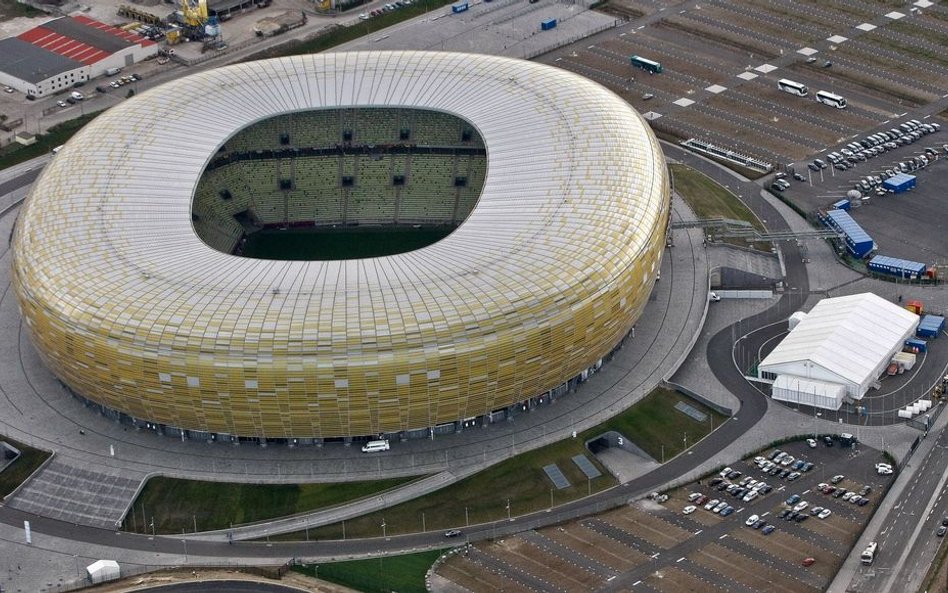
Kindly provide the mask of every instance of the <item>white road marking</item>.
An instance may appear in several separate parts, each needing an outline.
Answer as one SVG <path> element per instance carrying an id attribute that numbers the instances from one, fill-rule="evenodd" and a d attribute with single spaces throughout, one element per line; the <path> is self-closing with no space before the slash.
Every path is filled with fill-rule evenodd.
<path id="1" fill-rule="evenodd" d="M 683 561 L 684 559 L 685 561 L 685 557 L 683 557 L 679 558 L 676 562 L 677 563 L 679 563 Z"/>
<path id="2" fill-rule="evenodd" d="M 696 531 L 694 535 L 700 535 L 703 531 L 704 530 L 700 530 Z"/>
<path id="3" fill-rule="evenodd" d="M 720 540 L 725 538 L 729 536 L 726 533 L 722 535 L 718 538 Z"/>
<path id="4" fill-rule="evenodd" d="M 643 581 L 639 580 L 635 582 L 631 585 L 633 586 L 636 586 L 642 582 Z"/>

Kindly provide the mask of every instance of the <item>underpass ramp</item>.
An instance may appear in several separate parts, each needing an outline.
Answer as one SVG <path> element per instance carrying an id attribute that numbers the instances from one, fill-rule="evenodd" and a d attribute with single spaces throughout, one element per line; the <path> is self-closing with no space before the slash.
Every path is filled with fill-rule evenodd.
<path id="1" fill-rule="evenodd" d="M 54 519 L 95 527 L 114 529 L 133 500 L 144 475 L 140 474 L 110 474 L 70 465 L 55 459 L 37 472 L 26 485 L 5 503 L 10 507 Z"/>

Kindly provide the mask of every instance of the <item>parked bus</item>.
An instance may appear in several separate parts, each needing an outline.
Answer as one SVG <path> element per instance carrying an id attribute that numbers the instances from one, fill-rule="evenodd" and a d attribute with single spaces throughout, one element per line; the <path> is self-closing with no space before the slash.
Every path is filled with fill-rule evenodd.
<path id="1" fill-rule="evenodd" d="M 817 91 L 816 100 L 821 103 L 832 106 L 838 109 L 844 109 L 847 105 L 846 100 L 841 96 L 825 91 Z"/>
<path id="2" fill-rule="evenodd" d="M 659 73 L 663 72 L 663 66 L 658 62 L 635 55 L 632 55 L 630 59 L 631 64 L 636 67 L 643 69 L 652 73 Z"/>
<path id="3" fill-rule="evenodd" d="M 865 549 L 861 555 L 862 564 L 866 565 L 870 565 L 873 563 L 875 554 L 878 548 L 877 542 L 870 542 L 866 549 Z"/>
<path id="4" fill-rule="evenodd" d="M 808 87 L 800 83 L 787 79 L 780 79 L 777 84 L 778 88 L 783 91 L 800 96 L 806 96 L 808 93 Z"/>

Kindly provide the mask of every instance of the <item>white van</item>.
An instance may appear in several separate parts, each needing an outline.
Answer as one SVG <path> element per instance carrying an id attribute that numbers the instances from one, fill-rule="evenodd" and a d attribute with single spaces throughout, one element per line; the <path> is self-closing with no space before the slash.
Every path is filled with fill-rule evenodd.
<path id="1" fill-rule="evenodd" d="M 390 449 L 390 445 L 388 439 L 384 440 L 375 440 L 367 442 L 361 449 L 363 453 L 386 451 Z"/>
<path id="2" fill-rule="evenodd" d="M 113 68 L 108 68 L 104 73 L 108 76 L 112 76 L 117 74 L 121 72 L 122 69 L 118 67 L 111 67 Z"/>
<path id="3" fill-rule="evenodd" d="M 77 101 L 80 101 L 84 99 L 84 95 L 80 92 L 76 91 L 72 91 L 74 92 L 71 92 L 70 96 Z"/>

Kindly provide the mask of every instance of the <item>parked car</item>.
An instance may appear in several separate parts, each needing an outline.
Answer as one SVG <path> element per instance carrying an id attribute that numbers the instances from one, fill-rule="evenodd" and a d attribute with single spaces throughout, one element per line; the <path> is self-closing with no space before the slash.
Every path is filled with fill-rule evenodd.
<path id="1" fill-rule="evenodd" d="M 796 504 L 800 501 L 801 498 L 799 494 L 794 494 L 789 497 L 785 501 L 787 505 L 792 506 Z"/>
<path id="2" fill-rule="evenodd" d="M 729 516 L 729 515 L 734 513 L 734 508 L 728 504 L 720 513 L 721 516 Z"/>
<path id="3" fill-rule="evenodd" d="M 840 474 L 832 477 L 831 482 L 833 484 L 837 484 L 842 481 L 845 477 L 844 475 Z"/>
<path id="4" fill-rule="evenodd" d="M 799 513 L 800 512 L 804 510 L 809 506 L 807 501 L 802 501 L 798 503 L 793 507 L 794 511 Z"/>
<path id="5" fill-rule="evenodd" d="M 752 526 L 755 522 L 759 520 L 760 518 L 757 514 L 752 514 L 746 519 L 745 524 L 747 526 Z"/>
<path id="6" fill-rule="evenodd" d="M 936 536 L 939 537 L 944 537 L 946 533 L 947 531 L 948 533 L 948 527 L 944 526 L 939 526 L 936 532 Z"/>
<path id="7" fill-rule="evenodd" d="M 808 557 L 803 560 L 802 565 L 806 567 L 808 567 L 814 564 L 816 560 L 812 557 Z"/>
<path id="8" fill-rule="evenodd" d="M 816 448 L 817 444 L 816 440 L 812 438 L 808 438 L 806 441 L 809 447 L 812 448 Z"/>
<path id="9" fill-rule="evenodd" d="M 449 538 L 460 536 L 462 532 L 458 529 L 454 529 L 447 531 L 444 533 L 444 537 Z"/>
<path id="10" fill-rule="evenodd" d="M 825 519 L 831 515 L 832 511 L 829 509 L 824 509 L 818 513 L 817 516 L 820 519 Z"/>
<path id="11" fill-rule="evenodd" d="M 762 528 L 761 532 L 766 535 L 770 534 L 776 529 L 775 526 L 771 525 L 772 524 L 767 524 Z"/>
<path id="12" fill-rule="evenodd" d="M 696 510 L 696 506 L 692 505 L 689 505 L 683 508 L 683 514 L 688 515 L 692 513 Z"/>

